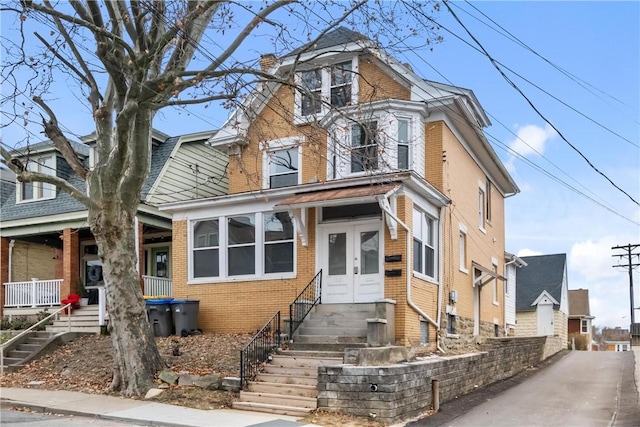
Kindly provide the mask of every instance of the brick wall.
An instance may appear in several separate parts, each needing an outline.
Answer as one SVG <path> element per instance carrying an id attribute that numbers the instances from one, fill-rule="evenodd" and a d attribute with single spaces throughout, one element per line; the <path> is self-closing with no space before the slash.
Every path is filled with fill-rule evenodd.
<path id="1" fill-rule="evenodd" d="M 383 423 L 392 423 L 421 414 L 432 407 L 432 381 L 437 380 L 439 384 L 441 404 L 475 389 L 512 376 L 544 360 L 547 337 L 530 337 L 528 338 L 499 338 L 489 339 L 483 347 L 484 352 L 444 358 L 436 357 L 410 363 L 371 367 L 346 365 L 331 367 L 319 367 L 318 386 L 318 408 L 328 410 L 332 410 L 365 417 L 375 414 L 377 420 Z"/>
<path id="2" fill-rule="evenodd" d="M 56 277 L 56 260 L 55 258 L 58 253 L 56 249 L 45 245 L 26 242 L 16 240 L 15 243 L 12 256 L 12 281 L 28 281 L 33 278 L 37 278 L 42 280 L 53 279 L 58 279 L 62 277 Z"/>

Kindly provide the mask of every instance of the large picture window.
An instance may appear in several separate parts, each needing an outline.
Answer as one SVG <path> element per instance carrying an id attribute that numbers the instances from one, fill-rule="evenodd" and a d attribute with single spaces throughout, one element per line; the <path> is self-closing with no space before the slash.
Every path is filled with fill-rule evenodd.
<path id="1" fill-rule="evenodd" d="M 233 277 L 240 276 L 260 276 L 278 273 L 292 273 L 294 269 L 294 228 L 293 223 L 287 212 L 261 212 L 253 214 L 237 215 L 192 222 L 192 279 Z"/>
<path id="2" fill-rule="evenodd" d="M 437 227 L 438 221 L 420 210 L 414 210 L 413 219 L 414 245 L 413 261 L 414 267 L 414 271 L 433 279 L 437 279 Z"/>

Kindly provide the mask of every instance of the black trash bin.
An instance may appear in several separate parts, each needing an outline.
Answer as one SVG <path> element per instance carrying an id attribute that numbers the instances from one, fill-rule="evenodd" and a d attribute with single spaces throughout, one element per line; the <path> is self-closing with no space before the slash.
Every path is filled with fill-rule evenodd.
<path id="1" fill-rule="evenodd" d="M 180 335 L 185 337 L 196 332 L 200 333 L 201 331 L 198 327 L 198 322 L 199 300 L 185 300 L 175 299 L 171 301 L 171 309 L 173 316 L 173 320 L 176 335 Z"/>
<path id="2" fill-rule="evenodd" d="M 170 299 L 147 299 L 145 303 L 147 315 L 152 331 L 156 337 L 166 337 L 171 335 L 173 331 L 173 320 Z"/>

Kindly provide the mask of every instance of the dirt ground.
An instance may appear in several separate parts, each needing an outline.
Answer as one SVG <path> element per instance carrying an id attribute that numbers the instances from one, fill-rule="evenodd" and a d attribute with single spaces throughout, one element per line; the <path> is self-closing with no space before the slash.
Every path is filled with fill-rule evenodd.
<path id="1" fill-rule="evenodd" d="M 0 380 L 0 387 L 35 387 L 52 390 L 69 390 L 97 394 L 109 394 L 108 387 L 111 380 L 112 350 L 111 338 L 107 336 L 87 335 L 45 353 L 16 373 L 5 374 Z M 177 373 L 186 373 L 200 375 L 216 373 L 225 376 L 239 377 L 239 350 L 252 338 L 248 334 L 231 334 L 225 335 L 203 334 L 186 337 L 176 337 L 156 338 L 158 347 L 169 369 Z M 201 409 L 218 409 L 231 407 L 232 402 L 238 398 L 238 393 L 204 390 L 192 387 L 181 387 L 176 385 L 170 387 L 152 401 Z M 378 427 L 381 425 L 374 420 L 323 411 L 315 411 L 305 418 L 305 422 L 330 427 Z M 33 386 L 28 384 L 33 381 L 45 381 L 42 385 Z"/>

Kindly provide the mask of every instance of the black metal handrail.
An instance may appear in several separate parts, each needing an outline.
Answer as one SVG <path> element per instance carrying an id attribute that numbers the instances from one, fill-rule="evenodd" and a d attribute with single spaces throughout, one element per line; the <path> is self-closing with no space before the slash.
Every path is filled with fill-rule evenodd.
<path id="1" fill-rule="evenodd" d="M 250 380 L 254 379 L 258 372 L 261 365 L 268 360 L 270 354 L 280 346 L 281 333 L 280 322 L 280 312 L 278 310 L 256 334 L 240 353 L 240 388 L 242 389 Z"/>
<path id="2" fill-rule="evenodd" d="M 293 340 L 293 335 L 313 307 L 321 303 L 322 270 L 321 269 L 305 288 L 300 293 L 290 305 L 289 310 L 289 339 Z"/>

